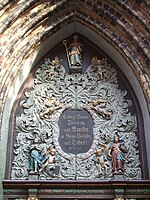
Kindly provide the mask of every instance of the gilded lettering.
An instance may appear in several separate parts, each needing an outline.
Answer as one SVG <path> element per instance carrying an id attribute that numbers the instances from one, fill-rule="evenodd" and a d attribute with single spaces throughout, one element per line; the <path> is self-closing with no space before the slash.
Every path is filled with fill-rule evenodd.
<path id="1" fill-rule="evenodd" d="M 65 140 L 64 145 L 69 146 L 70 146 L 70 141 L 66 141 Z"/>
<path id="2" fill-rule="evenodd" d="M 77 117 L 73 115 L 69 115 L 65 114 L 63 116 L 64 119 L 71 120 L 75 120 L 76 118 Z"/>
<path id="3" fill-rule="evenodd" d="M 78 129 L 74 126 L 72 126 L 71 130 L 72 132 L 76 132 L 76 129 Z"/>
<path id="4" fill-rule="evenodd" d="M 66 128 L 68 129 L 64 129 L 64 132 L 69 133 L 70 132 L 70 128 Z"/>
<path id="5" fill-rule="evenodd" d="M 81 128 L 77 128 L 77 132 L 88 132 L 88 128 L 83 127 Z"/>
<path id="6" fill-rule="evenodd" d="M 77 114 L 77 119 L 83 120 L 84 119 L 85 120 L 86 119 L 87 121 L 88 117 L 87 115 L 83 115 Z"/>

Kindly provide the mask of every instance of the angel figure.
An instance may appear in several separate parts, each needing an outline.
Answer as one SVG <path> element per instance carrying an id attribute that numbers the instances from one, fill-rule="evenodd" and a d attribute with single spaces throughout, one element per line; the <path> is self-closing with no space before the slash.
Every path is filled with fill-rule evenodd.
<path id="1" fill-rule="evenodd" d="M 54 113 L 54 111 L 61 109 L 59 108 L 61 108 L 60 103 L 58 100 L 55 100 L 50 97 L 51 98 L 46 99 L 44 103 L 46 107 L 44 110 L 44 111 L 41 112 L 40 115 L 41 118 L 45 118 L 47 119 L 50 117 L 48 116 Z"/>
<path id="2" fill-rule="evenodd" d="M 56 149 L 48 147 L 46 153 L 45 152 L 45 157 L 42 162 L 42 166 L 40 170 L 40 172 L 49 165 L 51 165 L 51 166 L 54 170 L 54 166 L 56 154 Z"/>
<path id="3" fill-rule="evenodd" d="M 54 72 L 57 71 L 58 71 L 58 67 L 60 67 L 60 62 L 58 57 L 55 57 L 55 59 L 51 61 L 50 66 L 49 78 L 52 79 L 54 78 Z"/>
<path id="4" fill-rule="evenodd" d="M 93 57 L 91 62 L 93 67 L 97 69 L 95 70 L 98 71 L 99 78 L 102 79 L 103 79 L 102 66 L 102 61 L 100 60 L 95 56 L 96 57 Z"/>
<path id="5" fill-rule="evenodd" d="M 106 108 L 107 101 L 103 99 L 100 98 L 96 100 L 93 100 L 92 107 L 91 107 L 95 112 L 96 110 L 96 113 L 101 115 L 103 118 L 110 119 L 112 115 L 112 111 L 107 111 Z"/>
<path id="6" fill-rule="evenodd" d="M 109 165 L 107 163 L 107 159 L 105 154 L 104 156 L 104 150 L 106 149 L 106 145 L 102 144 L 101 145 L 102 147 L 96 150 L 96 155 L 98 163 L 104 170 L 105 173 L 109 172 L 108 171 Z"/>

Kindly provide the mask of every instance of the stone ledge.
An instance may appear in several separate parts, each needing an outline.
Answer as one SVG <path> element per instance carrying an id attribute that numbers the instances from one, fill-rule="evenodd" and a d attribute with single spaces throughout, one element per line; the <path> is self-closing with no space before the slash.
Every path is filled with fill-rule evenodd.
<path id="1" fill-rule="evenodd" d="M 134 198 L 132 197 L 141 198 L 150 198 L 150 180 L 105 180 L 101 181 L 87 180 L 62 180 L 58 181 L 54 180 L 4 180 L 3 183 L 4 193 L 4 197 L 9 198 L 17 197 L 22 198 L 27 198 L 30 194 L 31 190 L 36 190 L 36 197 L 41 199 L 52 198 L 72 198 L 75 196 L 80 199 L 88 199 L 92 198 L 96 199 L 113 198 L 119 197 L 124 198 Z"/>

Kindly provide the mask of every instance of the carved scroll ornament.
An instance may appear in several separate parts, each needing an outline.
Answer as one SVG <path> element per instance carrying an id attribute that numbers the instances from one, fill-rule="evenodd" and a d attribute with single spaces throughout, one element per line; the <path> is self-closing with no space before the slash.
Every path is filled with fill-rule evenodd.
<path id="1" fill-rule="evenodd" d="M 25 92 L 26 99 L 22 101 L 20 105 L 24 111 L 21 115 L 16 117 L 16 141 L 14 147 L 14 158 L 12 168 L 11 179 L 28 179 L 31 165 L 30 161 L 31 155 L 31 148 L 36 137 L 38 141 L 39 154 L 42 158 L 38 173 L 39 179 L 112 179 L 114 171 L 112 158 L 108 153 L 113 144 L 114 136 L 117 132 L 121 141 L 125 142 L 127 151 L 124 155 L 123 171 L 125 179 L 141 179 L 141 173 L 137 137 L 137 125 L 136 116 L 132 115 L 129 110 L 130 106 L 132 106 L 132 102 L 126 98 L 127 92 L 119 90 L 117 71 L 108 63 L 105 57 L 101 63 L 101 75 L 98 69 L 99 60 L 96 56 L 96 61 L 93 61 L 84 74 L 77 73 L 71 74 L 66 74 L 60 60 L 57 56 L 53 61 L 47 58 L 35 73 L 34 86 L 29 92 Z M 89 143 L 88 149 L 84 151 L 64 151 L 59 143 L 61 130 L 66 131 L 62 137 L 62 141 L 64 137 L 64 149 L 73 148 L 74 143 L 77 148 L 84 147 L 87 143 L 87 138 L 92 139 L 92 143 Z M 68 124 L 68 130 L 58 124 L 61 117 L 63 117 L 67 124 L 71 120 L 73 124 Z M 83 118 L 88 117 L 89 115 L 92 120 L 90 130 Z M 51 148 L 55 148 L 55 155 L 50 152 Z M 65 112 L 74 112 L 74 114 L 66 115 Z M 84 111 L 88 113 L 79 115 Z M 92 131 L 92 136 L 88 133 Z M 50 66 L 52 65 L 54 70 Z M 102 149 L 102 144 L 104 148 Z"/>

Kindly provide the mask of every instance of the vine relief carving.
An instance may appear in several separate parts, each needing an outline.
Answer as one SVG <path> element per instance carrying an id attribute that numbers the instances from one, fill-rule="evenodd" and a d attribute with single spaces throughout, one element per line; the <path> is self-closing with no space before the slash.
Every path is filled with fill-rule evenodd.
<path id="1" fill-rule="evenodd" d="M 139 158 L 138 144 L 136 132 L 137 132 L 137 121 L 136 117 L 130 113 L 129 109 L 132 104 L 131 100 L 126 100 L 127 91 L 122 91 L 119 89 L 117 72 L 108 62 L 106 58 L 99 60 L 96 55 L 92 60 L 90 65 L 84 74 L 78 73 L 74 73 L 70 74 L 66 73 L 61 60 L 56 56 L 54 60 L 46 59 L 40 67 L 36 70 L 33 89 L 25 93 L 26 99 L 19 104 L 23 109 L 23 113 L 16 117 L 16 141 L 14 147 L 14 158 L 12 168 L 11 179 L 28 179 L 31 172 L 38 174 L 38 178 L 43 180 L 54 179 L 86 179 L 90 180 L 103 179 L 113 179 L 114 173 L 122 173 L 125 179 L 141 179 L 141 172 Z M 83 150 L 88 144 L 88 148 Z"/>

